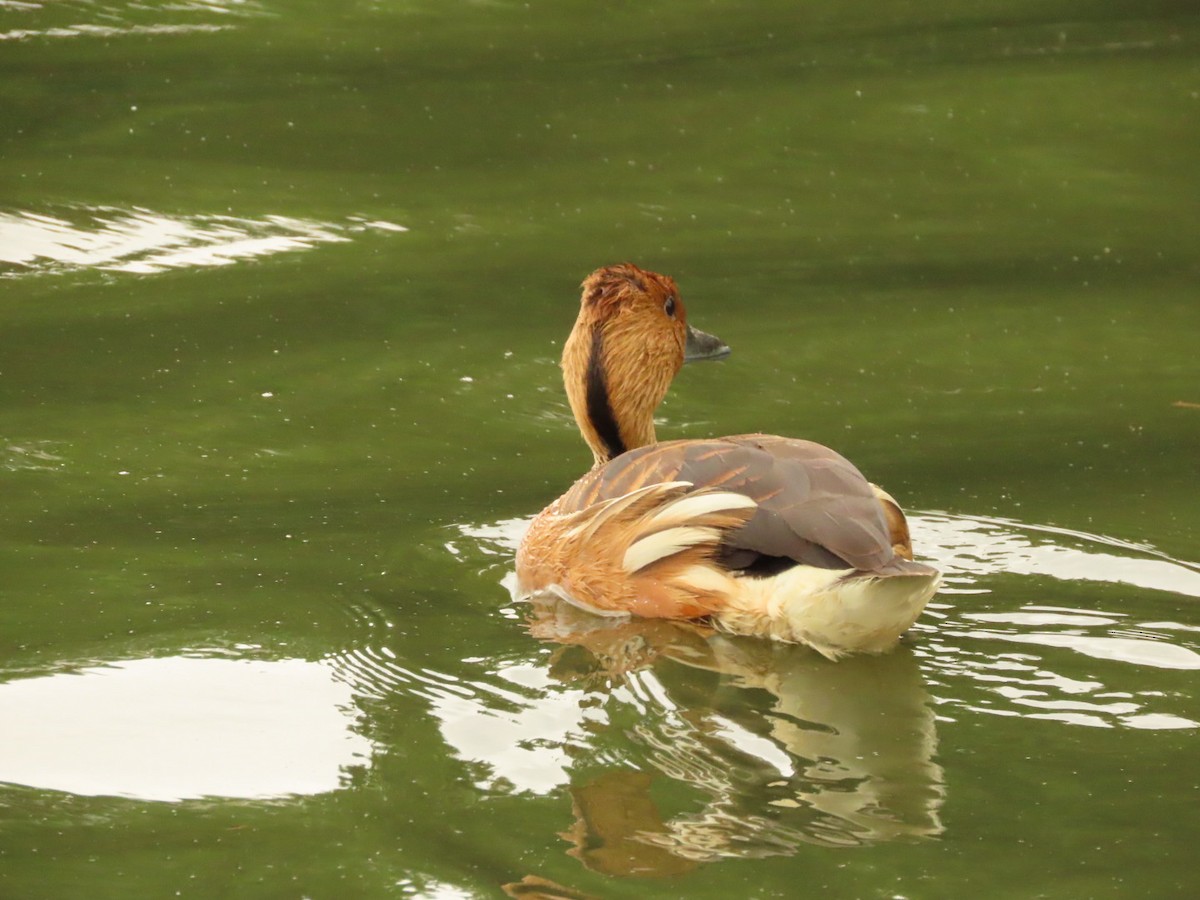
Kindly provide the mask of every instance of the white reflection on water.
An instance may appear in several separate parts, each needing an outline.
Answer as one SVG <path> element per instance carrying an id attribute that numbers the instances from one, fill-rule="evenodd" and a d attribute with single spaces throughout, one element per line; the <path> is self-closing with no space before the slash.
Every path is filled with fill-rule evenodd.
<path id="1" fill-rule="evenodd" d="M 39 440 L 10 443 L 0 437 L 0 469 L 11 471 L 54 471 L 62 468 L 63 456 L 51 451 L 57 449 L 61 442 Z"/>
<path id="2" fill-rule="evenodd" d="M 585 692 L 571 689 L 554 690 L 554 683 L 545 670 L 532 664 L 518 663 L 501 667 L 495 674 L 504 684 L 486 681 L 441 684 L 425 690 L 433 715 L 439 720 L 441 733 L 449 745 L 457 749 L 466 759 L 487 761 L 486 772 L 476 786 L 489 790 L 546 793 L 569 782 L 570 757 L 567 747 L 585 745 L 589 724 L 607 724 L 603 710 L 585 708 Z"/>
<path id="3" fill-rule="evenodd" d="M 930 674 L 941 681 L 937 691 L 943 716 L 954 716 L 966 712 L 1054 721 L 1074 726 L 1163 730 L 1200 727 L 1200 722 L 1161 707 L 1173 701 L 1160 690 L 1130 689 L 1122 666 L 1164 670 L 1200 670 L 1200 656 L 1187 634 L 1194 626 L 1174 622 L 1138 621 L 1137 602 L 1124 602 L 1120 610 L 1099 607 L 1077 609 L 1050 603 L 1028 603 L 1004 609 L 1005 587 L 1016 583 L 1026 599 L 1030 588 L 1012 580 L 1038 576 L 1059 580 L 1123 585 L 1181 597 L 1180 613 L 1190 612 L 1200 594 L 1200 573 L 1194 563 L 1172 559 L 1145 545 L 1048 526 L 1029 526 L 1009 520 L 928 514 L 911 517 L 919 552 L 944 569 L 947 586 L 917 627 L 924 635 L 919 648 Z M 1097 677 L 1081 681 L 1058 673 L 1073 663 L 1056 649 L 1116 665 L 1097 670 Z M 1051 600 L 1053 588 L 1037 591 Z M 1007 651 L 1005 645 L 1019 644 L 1022 650 Z"/>
<path id="4" fill-rule="evenodd" d="M 228 30 L 231 26 L 207 24 L 157 24 L 114 26 L 79 23 L 65 26 L 51 27 L 43 29 L 15 29 L 0 33 L 0 41 L 11 40 L 26 40 L 34 38 L 111 37 L 126 35 L 169 35 L 195 33 L 210 33 Z"/>
<path id="5" fill-rule="evenodd" d="M 406 232 L 402 225 L 352 216 L 340 224 L 274 215 L 257 219 L 218 215 L 170 216 L 139 208 L 123 209 L 96 207 L 73 209 L 59 217 L 24 211 L 0 213 L 0 263 L 18 267 L 16 274 L 89 268 L 107 271 L 150 274 L 177 268 L 223 266 L 243 260 L 312 248 L 320 244 L 346 242 L 357 232 Z"/>
<path id="6" fill-rule="evenodd" d="M 27 40 L 43 38 L 116 37 L 127 35 L 167 35 L 224 31 L 235 27 L 227 23 L 231 18 L 262 13 L 260 5 L 245 0 L 118 0 L 99 3 L 94 1 L 45 3 L 28 0 L 0 0 L 0 11 L 23 14 L 27 17 L 21 22 L 30 26 L 0 32 L 0 40 Z M 169 19 L 174 21 L 144 22 L 134 21 L 148 16 Z M 217 21 L 195 21 L 198 17 Z"/>
<path id="7" fill-rule="evenodd" d="M 1145 545 L 1049 526 L 1033 526 L 1006 519 L 929 513 L 909 517 L 917 554 L 939 566 L 948 576 L 961 575 L 973 579 L 979 576 L 995 574 L 1040 575 L 1063 580 L 1081 580 L 1122 584 L 1177 593 L 1200 598 L 1200 569 L 1194 564 L 1172 559 Z M 1107 552 L 1099 547 L 1114 548 L 1122 553 Z"/>
<path id="8" fill-rule="evenodd" d="M 585 692 L 563 688 L 539 665 L 525 661 L 503 665 L 491 676 L 472 681 L 430 669 L 407 667 L 387 648 L 359 647 L 329 656 L 326 661 L 361 697 L 382 698 L 397 692 L 421 698 L 430 706 L 448 743 L 455 747 L 471 747 L 465 758 L 487 760 L 486 773 L 475 782 L 482 790 L 546 793 L 569 782 L 570 755 L 563 749 L 584 741 L 585 722 L 605 722 L 602 712 L 580 712 Z"/>
<path id="9" fill-rule="evenodd" d="M 85 795 L 115 795 L 166 802 L 201 797 L 262 798 L 323 793 L 343 787 L 351 767 L 367 765 L 373 745 L 355 730 L 359 718 L 352 691 L 327 665 L 299 659 L 269 661 L 179 657 L 128 660 L 68 673 L 14 680 L 0 685 L 0 781 Z"/>

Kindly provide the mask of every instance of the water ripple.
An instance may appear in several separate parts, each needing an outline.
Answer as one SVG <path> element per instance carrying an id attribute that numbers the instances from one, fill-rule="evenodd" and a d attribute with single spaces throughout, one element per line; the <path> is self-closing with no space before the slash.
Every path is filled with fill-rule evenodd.
<path id="1" fill-rule="evenodd" d="M 40 29 L 15 29 L 0 33 L 0 41 L 13 41 L 37 38 L 114 37 L 125 35 L 170 35 L 200 33 L 211 33 L 229 30 L 232 26 L 209 24 L 153 24 L 116 26 L 79 23 L 70 25 Z"/>
<path id="2" fill-rule="evenodd" d="M 309 249 L 324 243 L 348 242 L 358 232 L 406 232 L 403 226 L 356 215 L 338 223 L 270 215 L 258 219 L 220 215 L 171 216 L 139 208 L 77 207 L 54 216 L 27 211 L 0 212 L 0 262 L 13 268 L 0 276 L 88 269 L 149 275 L 177 268 L 224 266 L 244 260 Z"/>
<path id="3" fill-rule="evenodd" d="M 131 0 L 127 2 L 57 2 L 52 4 L 27 0 L 0 0 L 0 11 L 25 15 L 24 27 L 0 32 L 0 41 L 97 37 L 110 38 L 128 35 L 169 35 L 227 31 L 235 27 L 230 20 L 240 17 L 264 14 L 259 4 L 245 0 Z M 160 21 L 144 21 L 151 17 Z"/>
<path id="4" fill-rule="evenodd" d="M 909 516 L 917 554 L 939 566 L 953 584 L 968 583 L 979 576 L 996 574 L 1041 575 L 1069 581 L 1077 580 L 1118 583 L 1200 597 L 1200 565 L 1171 558 L 1146 545 L 1054 526 L 1029 525 L 1010 519 L 929 513 Z M 1114 554 L 1098 547 L 1122 551 Z"/>
<path id="5" fill-rule="evenodd" d="M 65 461 L 64 457 L 56 452 L 63 442 L 42 440 L 10 442 L 0 438 L 0 469 L 11 471 L 57 471 L 62 469 Z"/>

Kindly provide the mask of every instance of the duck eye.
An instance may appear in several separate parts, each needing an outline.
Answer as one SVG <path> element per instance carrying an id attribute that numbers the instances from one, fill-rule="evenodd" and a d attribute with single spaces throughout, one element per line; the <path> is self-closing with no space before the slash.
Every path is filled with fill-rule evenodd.
<path id="1" fill-rule="evenodd" d="M 674 318 L 675 314 L 676 302 L 674 296 L 669 296 L 664 303 L 664 312 L 670 317 Z"/>

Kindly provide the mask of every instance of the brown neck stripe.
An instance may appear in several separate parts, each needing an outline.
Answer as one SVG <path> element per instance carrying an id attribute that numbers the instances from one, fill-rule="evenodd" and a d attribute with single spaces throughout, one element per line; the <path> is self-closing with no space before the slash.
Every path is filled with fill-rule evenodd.
<path id="1" fill-rule="evenodd" d="M 593 332 L 592 345 L 587 370 L 587 386 L 586 393 L 587 415 L 607 453 L 609 459 L 615 458 L 626 451 L 610 401 L 603 362 L 602 345 L 603 341 L 601 327 L 595 326 Z"/>

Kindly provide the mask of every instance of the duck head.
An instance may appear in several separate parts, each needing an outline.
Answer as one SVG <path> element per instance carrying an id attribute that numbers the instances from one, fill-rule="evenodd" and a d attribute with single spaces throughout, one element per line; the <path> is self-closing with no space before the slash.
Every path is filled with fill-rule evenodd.
<path id="1" fill-rule="evenodd" d="M 656 442 L 652 415 L 664 397 L 674 376 L 685 362 L 724 358 L 731 350 L 717 338 L 691 327 L 674 280 L 627 263 L 598 269 L 584 280 L 579 315 L 563 349 L 562 365 L 565 386 L 572 411 L 582 433 L 593 452 L 597 466 L 631 449 Z"/>

